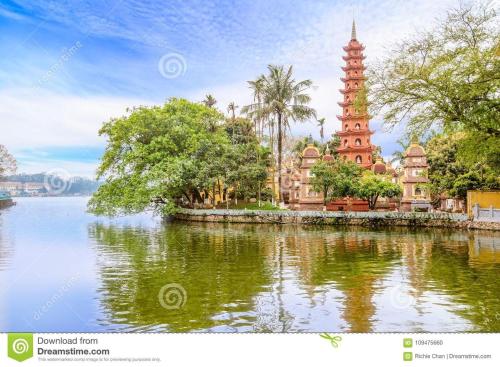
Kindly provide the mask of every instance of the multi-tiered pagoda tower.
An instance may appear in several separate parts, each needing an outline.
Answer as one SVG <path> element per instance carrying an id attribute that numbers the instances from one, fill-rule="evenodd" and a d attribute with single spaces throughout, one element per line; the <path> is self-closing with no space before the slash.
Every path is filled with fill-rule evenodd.
<path id="1" fill-rule="evenodd" d="M 365 57 L 363 54 L 364 46 L 357 41 L 356 36 L 356 30 L 355 23 L 353 20 L 351 39 L 348 44 L 343 48 L 348 55 L 342 57 L 346 62 L 346 66 L 341 68 L 345 73 L 345 77 L 341 78 L 344 83 L 344 89 L 340 90 L 344 97 L 344 101 L 339 103 L 343 110 L 342 116 L 337 116 L 342 123 L 342 130 L 336 132 L 342 142 L 337 150 L 340 156 L 345 159 L 355 162 L 365 168 L 371 168 L 372 164 L 372 155 L 374 148 L 370 141 L 370 137 L 373 133 L 369 128 L 369 116 L 364 106 L 356 106 L 362 108 L 356 109 L 354 105 L 355 100 L 358 93 L 363 88 L 365 79 L 364 74 L 365 68 L 363 64 Z"/>

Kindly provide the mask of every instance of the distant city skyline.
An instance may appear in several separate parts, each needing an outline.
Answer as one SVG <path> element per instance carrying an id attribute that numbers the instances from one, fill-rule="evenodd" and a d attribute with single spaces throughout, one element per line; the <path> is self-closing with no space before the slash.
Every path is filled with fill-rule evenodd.
<path id="1" fill-rule="evenodd" d="M 183 97 L 200 102 L 208 92 L 216 97 L 218 108 L 225 113 L 228 102 L 234 101 L 240 107 L 251 102 L 251 92 L 245 82 L 264 72 L 269 63 L 293 65 L 298 79 L 313 79 L 315 87 L 311 92 L 313 106 L 321 117 L 326 117 L 325 136 L 329 136 L 341 126 L 335 116 L 342 113 L 337 103 L 341 100 L 342 48 L 350 39 L 352 18 L 356 19 L 359 41 L 366 45 L 367 66 L 396 42 L 415 31 L 432 27 L 434 18 L 442 15 L 446 8 L 458 2 L 452 0 L 434 1 L 430 0 L 332 1 L 242 1 L 176 1 L 170 2 L 96 1 L 92 4 L 76 3 L 59 4 L 53 1 L 7 1 L 0 3 L 0 49 L 3 56 L 0 60 L 0 99 L 1 141 L 18 160 L 19 172 L 31 173 L 61 169 L 75 176 L 93 177 L 105 144 L 98 131 L 104 121 L 123 115 L 127 107 L 160 104 L 170 97 Z M 402 132 L 400 128 L 390 133 L 381 131 L 381 120 L 377 115 L 370 123 L 374 130 L 373 143 L 382 147 L 382 155 L 387 158 L 398 148 L 396 141 Z M 315 121 L 292 126 L 293 135 L 319 137 L 319 130 Z"/>

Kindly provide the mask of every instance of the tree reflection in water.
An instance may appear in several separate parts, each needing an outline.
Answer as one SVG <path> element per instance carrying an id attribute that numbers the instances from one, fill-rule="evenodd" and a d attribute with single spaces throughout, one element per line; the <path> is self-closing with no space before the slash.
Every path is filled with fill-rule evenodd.
<path id="1" fill-rule="evenodd" d="M 142 331 L 255 331 L 259 332 L 332 331 L 366 332 L 371 331 L 500 331 L 498 295 L 500 291 L 498 283 L 499 267 L 497 245 L 493 234 L 426 230 L 413 231 L 401 228 L 378 230 L 358 228 L 224 224 L 169 223 L 155 229 L 94 224 L 89 225 L 89 233 L 95 244 L 101 281 L 99 293 L 103 317 L 99 322 L 112 330 Z M 163 285 L 176 282 L 186 289 L 187 301 L 180 310 L 166 310 L 159 304 L 158 293 Z M 411 301 L 402 308 L 390 297 L 396 287 Z M 447 316 L 446 324 L 439 320 Z"/>

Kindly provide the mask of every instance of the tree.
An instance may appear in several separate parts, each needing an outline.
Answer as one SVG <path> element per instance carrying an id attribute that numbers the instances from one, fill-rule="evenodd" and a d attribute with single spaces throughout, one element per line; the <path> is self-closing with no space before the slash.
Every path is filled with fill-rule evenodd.
<path id="1" fill-rule="evenodd" d="M 393 164 L 396 163 L 401 166 L 404 160 L 407 148 L 410 146 L 409 140 L 398 139 L 397 142 L 400 148 L 400 149 L 395 151 L 392 156 L 392 159 L 389 161 Z"/>
<path id="2" fill-rule="evenodd" d="M 389 177 L 376 174 L 370 171 L 365 171 L 361 178 L 357 184 L 356 192 L 356 196 L 364 200 L 368 201 L 369 209 L 374 210 L 379 197 L 384 197 L 391 198 L 396 197 L 402 194 L 402 190 L 400 186 L 391 182 Z"/>
<path id="3" fill-rule="evenodd" d="M 326 201 L 354 195 L 356 192 L 356 185 L 361 175 L 361 168 L 356 164 L 350 161 L 345 161 L 341 159 L 335 159 L 331 161 L 321 161 L 316 163 L 311 169 L 312 176 L 310 182 L 316 192 L 322 192 L 324 196 L 324 206 L 328 202 Z"/>
<path id="4" fill-rule="evenodd" d="M 239 194 L 246 198 L 252 197 L 256 194 L 258 200 L 260 205 L 261 190 L 267 180 L 268 170 L 271 165 L 271 157 L 269 149 L 260 145 L 257 137 L 253 129 L 252 122 L 248 119 L 239 117 L 232 121 L 227 121 L 225 129 L 232 144 L 225 159 L 226 174 L 223 181 L 234 188 L 235 194 L 236 201 Z"/>
<path id="5" fill-rule="evenodd" d="M 268 75 L 264 76 L 263 83 L 263 99 L 261 104 L 255 103 L 244 107 L 243 111 L 249 113 L 250 116 L 255 116 L 264 117 L 270 119 L 275 118 L 278 131 L 277 136 L 278 160 L 278 183 L 281 192 L 282 182 L 282 151 L 284 131 L 288 127 L 290 121 L 303 121 L 316 116 L 315 110 L 308 106 L 311 99 L 306 92 L 312 85 L 312 80 L 305 80 L 297 82 L 293 77 L 293 69 L 290 65 L 287 69 L 283 66 L 268 65 Z M 279 198 L 281 202 L 284 198 L 280 191 Z"/>
<path id="6" fill-rule="evenodd" d="M 236 105 L 235 102 L 230 102 L 228 105 L 227 109 L 228 113 L 231 113 L 231 117 L 233 121 L 235 120 L 236 116 L 235 117 L 235 112 L 236 110 L 239 106 Z"/>
<path id="7" fill-rule="evenodd" d="M 317 120 L 318 124 L 318 127 L 320 127 L 320 135 L 321 141 L 323 144 L 324 134 L 324 127 L 326 120 L 325 118 L 321 118 Z"/>
<path id="8" fill-rule="evenodd" d="M 498 98 L 500 83 L 500 59 L 498 55 L 500 44 L 500 32 L 498 17 L 492 6 L 487 2 L 463 5 L 448 12 L 447 17 L 440 21 L 434 29 L 420 33 L 402 42 L 384 58 L 370 68 L 368 79 L 370 83 L 370 99 L 374 114 L 382 110 L 386 124 L 392 127 L 401 122 L 407 123 L 407 132 L 421 135 L 433 128 L 448 134 L 460 131 L 467 133 L 468 138 L 460 143 L 473 142 L 472 152 L 488 152 L 490 157 L 498 157 L 499 148 L 491 148 L 500 146 L 500 102 Z M 497 158 L 493 169 L 500 172 L 500 159 Z"/>
<path id="9" fill-rule="evenodd" d="M 219 169 L 212 172 L 204 169 L 209 164 L 216 166 L 216 162 L 225 155 L 225 150 L 230 144 L 227 134 L 217 122 L 222 120 L 222 115 L 214 109 L 182 99 L 173 98 L 162 106 L 134 108 L 129 115 L 106 122 L 100 130 L 98 134 L 106 136 L 108 142 L 97 173 L 97 178 L 105 180 L 88 203 L 89 210 L 97 214 L 114 215 L 140 212 L 149 209 L 155 209 L 168 214 L 184 202 L 191 204 L 202 200 L 201 193 L 212 189 L 215 178 L 220 174 Z"/>
<path id="10" fill-rule="evenodd" d="M 0 144 L 0 177 L 1 177 L 8 174 L 13 174 L 16 172 L 17 168 L 17 163 L 15 158 L 10 154 L 5 146 Z"/>
<path id="11" fill-rule="evenodd" d="M 264 88 L 265 76 L 261 75 L 253 81 L 248 81 L 249 86 L 253 91 L 253 100 L 256 105 L 256 110 L 260 111 L 262 108 L 262 101 Z M 264 123 L 264 117 L 262 113 L 256 113 L 254 118 L 256 135 L 258 135 L 262 139 Z"/>
<path id="12" fill-rule="evenodd" d="M 311 182 L 314 191 L 319 192 L 323 194 L 323 205 L 326 206 L 328 201 L 328 196 L 330 189 L 334 187 L 336 182 L 336 175 L 334 163 L 331 161 L 320 161 L 311 168 L 312 177 L 310 182 Z"/>
<path id="13" fill-rule="evenodd" d="M 452 134 L 438 134 L 432 137 L 426 144 L 427 159 L 429 166 L 428 175 L 430 182 L 430 191 L 433 198 L 437 200 L 441 194 L 445 194 L 451 197 L 466 200 L 467 190 L 480 189 L 500 189 L 500 182 L 496 173 L 489 165 L 487 160 L 471 162 L 461 154 L 462 141 L 468 137 L 467 133 L 459 132 Z"/>
<path id="14" fill-rule="evenodd" d="M 210 108 L 214 107 L 217 102 L 217 101 L 211 94 L 207 94 L 204 99 L 203 102 L 205 105 L 206 106 Z"/>

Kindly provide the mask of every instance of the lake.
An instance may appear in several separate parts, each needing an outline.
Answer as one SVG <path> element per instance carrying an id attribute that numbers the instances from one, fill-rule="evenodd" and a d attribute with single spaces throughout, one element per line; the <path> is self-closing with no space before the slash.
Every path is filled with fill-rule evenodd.
<path id="1" fill-rule="evenodd" d="M 16 198 L 17 205 L 0 211 L 0 332 L 291 332 L 452 332 L 465 331 L 500 332 L 500 236 L 494 232 L 448 231 L 444 229 L 370 229 L 364 228 L 165 222 L 148 214 L 111 219 L 92 216 L 85 211 L 87 198 Z"/>

